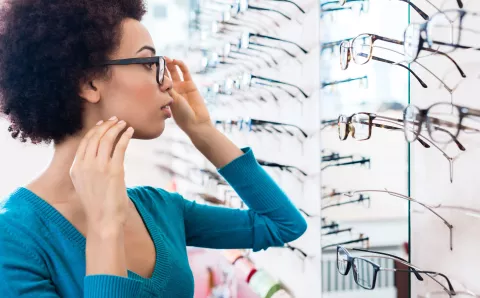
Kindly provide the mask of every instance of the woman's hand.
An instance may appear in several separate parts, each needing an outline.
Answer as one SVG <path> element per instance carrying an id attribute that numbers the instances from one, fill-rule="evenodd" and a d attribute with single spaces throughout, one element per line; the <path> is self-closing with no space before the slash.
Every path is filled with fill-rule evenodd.
<path id="1" fill-rule="evenodd" d="M 189 71 L 183 61 L 175 60 L 165 57 L 167 65 L 167 68 L 171 76 L 173 83 L 173 88 L 169 92 L 170 95 L 174 100 L 171 106 L 172 114 L 174 119 L 177 124 L 185 133 L 191 137 L 200 131 L 204 130 L 204 128 L 211 129 L 213 126 L 208 110 L 205 104 L 204 100 L 193 81 Z"/>
<path id="2" fill-rule="evenodd" d="M 124 177 L 124 157 L 129 142 L 133 134 L 133 127 L 125 131 L 126 123 L 115 118 L 98 124 L 88 132 L 82 140 L 77 150 L 74 162 L 70 170 L 70 174 L 72 181 L 86 213 L 88 229 L 99 229 L 108 233 L 113 229 L 123 228 L 127 215 L 128 199 Z"/>

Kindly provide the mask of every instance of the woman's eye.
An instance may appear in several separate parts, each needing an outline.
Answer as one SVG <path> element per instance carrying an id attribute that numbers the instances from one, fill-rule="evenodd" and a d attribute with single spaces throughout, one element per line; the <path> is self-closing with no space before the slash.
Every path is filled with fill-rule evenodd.
<path id="1" fill-rule="evenodd" d="M 148 69 L 152 70 L 155 64 L 156 63 L 148 63 L 150 64 L 145 64 L 145 65 Z"/>

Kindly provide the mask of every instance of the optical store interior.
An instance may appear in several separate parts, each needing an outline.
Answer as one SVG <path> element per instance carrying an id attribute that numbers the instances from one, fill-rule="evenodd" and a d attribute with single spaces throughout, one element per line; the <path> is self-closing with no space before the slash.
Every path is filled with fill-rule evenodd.
<path id="1" fill-rule="evenodd" d="M 215 127 L 241 148 L 251 147 L 259 164 L 282 189 L 305 219 L 308 227 L 301 237 L 291 242 L 258 251 L 250 249 L 214 249 L 187 246 L 188 259 L 194 278 L 194 298 L 415 298 L 480 297 L 479 269 L 480 185 L 480 100 L 480 2 L 473 0 L 147 0 L 147 12 L 142 21 L 152 35 L 157 54 L 185 61 L 204 99 Z M 179 193 L 195 203 L 238 209 L 249 208 L 209 161 L 193 146 L 189 137 L 169 118 L 162 136 L 151 141 L 131 140 L 125 158 L 125 180 L 127 186 L 148 185 Z M 11 139 L 8 120 L 0 118 L 0 197 L 7 197 L 13 190 L 41 172 L 53 155 L 53 145 L 30 145 Z"/>

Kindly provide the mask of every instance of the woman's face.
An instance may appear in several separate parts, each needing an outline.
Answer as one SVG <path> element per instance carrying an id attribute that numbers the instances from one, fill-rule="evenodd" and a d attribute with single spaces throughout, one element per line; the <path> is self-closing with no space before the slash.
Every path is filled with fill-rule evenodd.
<path id="1" fill-rule="evenodd" d="M 166 105 L 173 102 L 167 91 L 173 86 L 171 81 L 166 75 L 162 86 L 158 85 L 156 77 L 156 65 L 131 64 L 133 65 L 120 65 L 110 66 L 110 75 L 105 79 L 94 81 L 94 85 L 99 85 L 98 91 L 101 99 L 94 105 L 104 120 L 116 115 L 120 120 L 124 120 L 135 129 L 134 138 L 139 139 L 153 139 L 161 135 L 165 127 L 165 120 L 171 116 L 169 109 L 161 109 Z M 120 45 L 116 52 L 110 56 L 110 60 L 129 58 L 143 58 L 161 55 L 155 52 L 152 39 L 147 29 L 139 21 L 128 19 L 123 22 L 122 29 L 122 35 Z"/>

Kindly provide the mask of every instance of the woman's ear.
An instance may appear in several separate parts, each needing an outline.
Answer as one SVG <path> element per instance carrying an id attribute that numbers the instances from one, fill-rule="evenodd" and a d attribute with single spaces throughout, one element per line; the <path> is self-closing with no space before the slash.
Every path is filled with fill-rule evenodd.
<path id="1" fill-rule="evenodd" d="M 79 96 L 91 103 L 98 103 L 100 100 L 100 93 L 99 89 L 95 86 L 95 82 L 90 80 L 81 83 Z"/>

